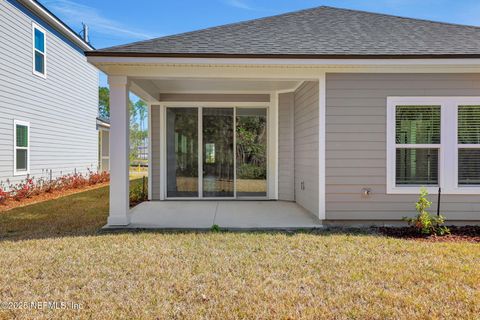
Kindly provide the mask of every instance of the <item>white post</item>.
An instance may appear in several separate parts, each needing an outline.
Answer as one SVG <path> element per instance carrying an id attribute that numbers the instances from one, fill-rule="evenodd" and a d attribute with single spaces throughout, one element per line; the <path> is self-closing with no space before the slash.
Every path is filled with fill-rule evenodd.
<path id="1" fill-rule="evenodd" d="M 326 73 L 323 71 L 319 78 L 319 150 L 318 154 L 319 160 L 319 205 L 318 216 L 320 220 L 326 220 Z"/>
<path id="2" fill-rule="evenodd" d="M 108 225 L 115 226 L 125 226 L 130 223 L 129 210 L 129 108 L 128 104 L 129 98 L 129 89 L 128 78 L 125 76 L 109 76 L 108 80 L 110 88 L 110 177 L 110 208 L 108 220 Z"/>

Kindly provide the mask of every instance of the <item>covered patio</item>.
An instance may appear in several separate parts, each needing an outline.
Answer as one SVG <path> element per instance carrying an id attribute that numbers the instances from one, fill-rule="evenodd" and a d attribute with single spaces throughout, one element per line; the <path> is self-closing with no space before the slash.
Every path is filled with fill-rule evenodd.
<path id="1" fill-rule="evenodd" d="M 180 230 L 199 229 L 210 229 L 214 224 L 225 230 L 241 230 L 245 229 L 252 230 L 278 230 L 301 229 L 313 229 L 322 227 L 321 222 L 305 209 L 293 202 L 279 201 L 207 201 L 157 201 L 145 202 L 132 209 L 130 215 L 130 224 L 126 227 L 131 228 L 176 229 Z M 111 226 L 117 229 L 118 226 Z"/>
<path id="2" fill-rule="evenodd" d="M 287 68 L 283 65 L 268 65 L 261 61 L 249 66 L 241 64 L 232 65 L 227 59 L 217 59 L 215 64 L 200 59 L 188 62 L 175 58 L 139 58 L 91 56 L 89 60 L 107 74 L 110 87 L 111 158 L 110 212 L 107 226 L 137 228 L 209 228 L 216 223 L 222 228 L 317 228 L 325 216 L 325 197 L 324 151 L 326 73 L 324 69 L 300 66 Z M 128 155 L 129 151 L 129 92 L 133 92 L 147 103 L 149 108 L 149 202 L 129 210 Z M 250 140 L 255 142 L 255 147 L 244 143 Z"/>

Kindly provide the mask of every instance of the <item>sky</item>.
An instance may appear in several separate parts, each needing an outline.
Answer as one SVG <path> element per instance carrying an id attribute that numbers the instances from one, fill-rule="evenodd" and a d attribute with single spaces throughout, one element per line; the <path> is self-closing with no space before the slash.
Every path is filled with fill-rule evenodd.
<path id="1" fill-rule="evenodd" d="M 81 31 L 83 22 L 89 25 L 91 44 L 96 48 L 102 48 L 179 33 L 235 22 L 248 20 L 298 10 L 324 5 L 382 13 L 447 22 L 480 26 L 480 1 L 476 0 L 269 0 L 174 0 L 137 0 L 133 1 L 121 0 L 40 0 L 40 2 L 76 31 Z M 107 86 L 105 75 L 100 75 L 100 85 Z"/>

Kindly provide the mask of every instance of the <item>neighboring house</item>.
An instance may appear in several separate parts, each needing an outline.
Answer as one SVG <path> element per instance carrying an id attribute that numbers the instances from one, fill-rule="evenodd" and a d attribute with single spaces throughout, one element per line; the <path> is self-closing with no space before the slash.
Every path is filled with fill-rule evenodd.
<path id="1" fill-rule="evenodd" d="M 427 186 L 435 203 L 438 187 L 442 187 L 442 212 L 450 222 L 476 223 L 480 222 L 480 28 L 327 7 L 301 11 L 88 52 L 88 60 L 109 75 L 111 101 L 111 152 L 115 161 L 111 162 L 110 225 L 126 225 L 135 220 L 128 207 L 128 90 L 133 91 L 150 104 L 150 200 L 258 199 L 294 201 L 325 223 L 366 223 L 399 221 L 405 216 L 414 214 L 414 205 L 421 186 Z M 238 217 L 244 209 L 253 222 L 257 215 L 247 202 L 238 202 Z M 161 212 L 150 203 L 151 217 L 162 217 Z"/>
<path id="2" fill-rule="evenodd" d="M 98 70 L 87 62 L 84 52 L 94 49 L 79 36 L 38 2 L 30 0 L 0 0 L 0 45 L 1 49 L 0 70 L 0 181 L 15 183 L 28 177 L 49 177 L 51 172 L 53 177 L 74 172 L 84 172 L 88 169 L 97 170 L 97 133 L 95 121 L 98 107 Z"/>
<path id="3" fill-rule="evenodd" d="M 110 166 L 109 139 L 110 123 L 108 119 L 97 117 L 98 143 L 98 171 L 102 172 L 103 171 L 109 171 Z"/>

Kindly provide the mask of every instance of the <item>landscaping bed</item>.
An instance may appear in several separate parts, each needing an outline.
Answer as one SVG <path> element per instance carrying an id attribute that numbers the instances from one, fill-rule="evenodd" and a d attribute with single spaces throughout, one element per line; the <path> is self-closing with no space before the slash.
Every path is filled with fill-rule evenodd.
<path id="1" fill-rule="evenodd" d="M 432 235 L 427 235 L 419 233 L 418 230 L 413 227 L 384 227 L 378 228 L 381 234 L 391 237 L 432 242 L 467 242 L 480 243 L 480 226 L 449 226 L 450 233 L 442 236 Z"/>
<path id="2" fill-rule="evenodd" d="M 37 178 L 29 177 L 16 184 L 10 184 L 6 186 L 2 184 L 0 186 L 0 212 L 4 212 L 12 209 L 59 198 L 65 196 L 102 187 L 108 185 L 110 178 L 109 172 L 98 172 L 88 171 L 87 174 L 78 173 L 61 176 L 54 179 Z"/>

